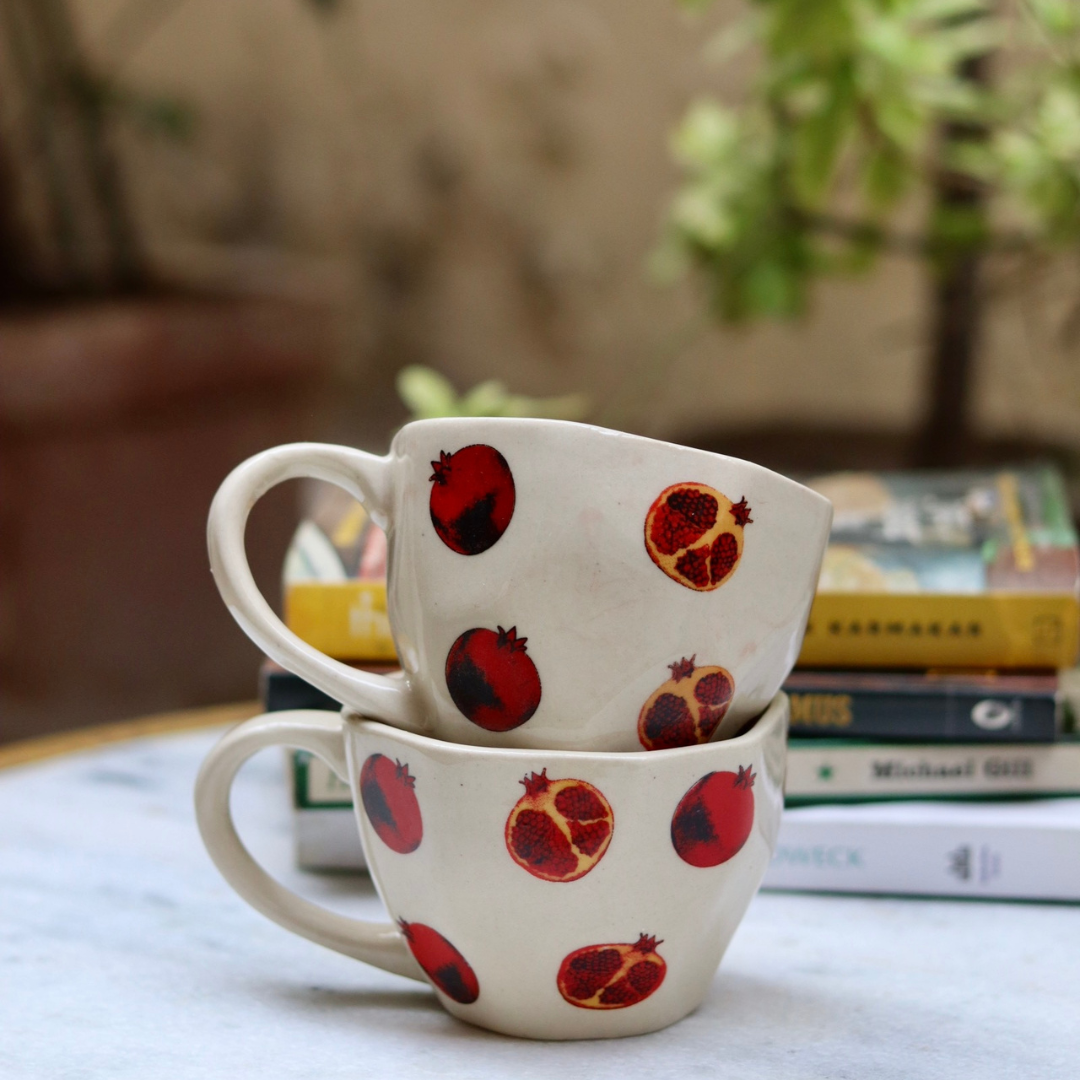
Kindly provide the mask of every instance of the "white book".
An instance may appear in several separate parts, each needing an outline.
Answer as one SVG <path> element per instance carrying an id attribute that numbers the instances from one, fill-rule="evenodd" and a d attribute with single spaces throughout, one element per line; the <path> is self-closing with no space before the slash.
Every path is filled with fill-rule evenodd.
<path id="1" fill-rule="evenodd" d="M 829 739 L 792 740 L 789 745 L 785 791 L 789 800 L 830 802 L 835 800 L 897 797 L 926 798 L 1006 795 L 1051 796 L 1080 795 L 1080 739 L 1047 744 L 878 744 Z"/>
<path id="2" fill-rule="evenodd" d="M 896 802 L 809 806 L 784 811 L 776 851 L 762 886 L 769 889 L 1047 900 L 1080 900 L 1080 798 L 1022 801 L 966 802 Z"/>
<path id="3" fill-rule="evenodd" d="M 294 809 L 294 847 L 296 862 L 299 868 L 314 871 L 360 871 L 367 868 L 355 818 L 351 808 L 307 809 Z"/>
<path id="4" fill-rule="evenodd" d="M 349 785 L 340 779 L 322 759 L 306 751 L 286 750 L 292 792 L 295 854 L 297 865 L 303 869 L 318 871 L 349 871 L 366 869 L 366 865 L 353 810 Z"/>

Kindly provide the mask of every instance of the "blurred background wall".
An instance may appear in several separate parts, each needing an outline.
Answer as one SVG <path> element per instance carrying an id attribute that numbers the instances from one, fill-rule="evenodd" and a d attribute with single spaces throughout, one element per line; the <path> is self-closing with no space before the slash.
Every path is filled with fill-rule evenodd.
<path id="1" fill-rule="evenodd" d="M 596 0 L 73 0 L 69 10 L 86 65 L 121 90 L 109 111 L 111 141 L 151 288 L 12 304 L 0 318 L 0 447 L 5 474 L 0 540 L 0 735 L 20 734 L 143 711 L 252 695 L 256 657 L 220 605 L 206 569 L 202 527 L 211 494 L 232 464 L 261 447 L 295 438 L 332 438 L 379 450 L 405 415 L 392 386 L 402 365 L 427 363 L 464 387 L 494 375 L 525 394 L 587 393 L 598 423 L 755 456 L 784 469 L 902 464 L 908 436 L 923 414 L 924 275 L 900 258 L 863 280 L 822 285 L 812 315 L 795 326 L 724 330 L 708 325 L 694 282 L 659 288 L 646 271 L 677 176 L 667 153 L 669 132 L 691 99 L 706 88 L 737 99 L 749 67 L 712 68 L 701 55 L 706 33 L 743 9 L 726 0 L 694 20 L 671 2 Z M 1069 326 L 1079 279 L 1071 262 L 1017 275 L 1004 263 L 992 275 L 989 329 L 975 382 L 974 427 L 989 443 L 1072 449 L 1080 442 L 1080 361 Z M 32 223 L 35 192 L 48 182 L 30 109 L 8 95 L 0 122 L 10 154 L 0 179 Z M 256 514 L 250 544 L 269 595 L 296 512 L 294 492 Z"/>
<path id="2" fill-rule="evenodd" d="M 372 418 L 392 408 L 391 373 L 405 361 L 429 362 L 467 386 L 496 372 L 525 393 L 587 390 L 608 422 L 664 436 L 792 419 L 901 431 L 917 420 L 921 409 L 922 283 L 914 268 L 901 259 L 867 280 L 824 287 L 811 320 L 792 327 L 695 334 L 700 314 L 691 289 L 657 289 L 645 271 L 676 176 L 666 152 L 670 130 L 691 99 L 707 88 L 737 98 L 740 68 L 719 73 L 700 55 L 708 32 L 742 11 L 742 4 L 722 0 L 703 18 L 689 18 L 675 3 L 602 0 L 516 2 L 348 0 L 164 0 L 156 4 L 84 2 L 77 4 L 91 50 L 103 65 L 118 64 L 130 84 L 187 103 L 194 117 L 191 138 L 170 144 L 127 134 L 125 158 L 145 228 L 164 261 L 189 273 L 255 274 L 263 255 L 285 256 L 297 287 L 333 294 L 349 307 L 348 374 L 364 383 Z M 987 433 L 1019 435 L 1033 431 L 1074 439 L 1080 399 L 1075 355 L 1032 330 L 1025 306 L 1071 302 L 1075 270 L 1069 266 L 1065 282 L 1041 282 L 1038 296 L 1003 282 L 979 380 L 977 418 Z"/>

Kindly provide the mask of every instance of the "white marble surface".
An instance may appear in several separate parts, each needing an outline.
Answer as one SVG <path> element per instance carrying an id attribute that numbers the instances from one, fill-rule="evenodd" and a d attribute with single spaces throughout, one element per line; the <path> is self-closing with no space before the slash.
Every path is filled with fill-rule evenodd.
<path id="1" fill-rule="evenodd" d="M 289 935 L 245 906 L 225 885 L 199 846 L 190 793 L 197 764 L 215 736 L 206 732 L 137 742 L 0 772 L 0 1076 L 7 1080 L 246 1077 L 323 1079 L 374 1077 L 505 1078 L 708 1077 L 851 1080 L 1008 1079 L 1053 1080 L 1080 1076 L 1080 906 L 762 894 L 754 901 L 702 1008 L 684 1022 L 654 1035 L 609 1042 L 546 1044 L 509 1039 L 467 1027 L 444 1014 L 426 987 L 366 967 Z M 348 913 L 376 916 L 381 906 L 363 877 L 306 875 L 290 870 L 288 814 L 278 754 L 257 757 L 240 777 L 235 798 L 240 829 L 260 859 L 296 888 Z"/>

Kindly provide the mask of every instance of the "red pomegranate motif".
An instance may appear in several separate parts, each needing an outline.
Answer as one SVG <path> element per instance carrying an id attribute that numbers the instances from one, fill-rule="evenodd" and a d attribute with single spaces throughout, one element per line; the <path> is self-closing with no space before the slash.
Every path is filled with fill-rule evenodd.
<path id="1" fill-rule="evenodd" d="M 445 678 L 450 695 L 456 706 L 469 720 L 488 731 L 501 732 L 516 728 L 530 719 L 539 705 L 541 694 L 541 681 L 535 665 L 527 653 L 525 637 L 517 637 L 516 626 L 505 631 L 501 626 L 495 631 L 476 627 L 459 636 L 447 655 Z"/>
<path id="2" fill-rule="evenodd" d="M 513 515 L 516 495 L 513 477 L 505 458 L 494 447 L 475 443 L 452 454 L 440 450 L 440 461 L 431 461 L 433 473 L 429 479 L 435 482 L 430 495 L 430 516 L 437 533 L 444 543 L 454 551 L 464 555 L 480 554 L 494 545 L 503 535 Z"/>
<path id="3" fill-rule="evenodd" d="M 710 591 L 717 588 L 731 576 L 742 554 L 744 527 L 753 522 L 745 496 L 736 504 L 716 489 L 700 483 L 686 482 L 673 485 L 664 490 L 652 504 L 645 521 L 645 544 L 650 557 L 663 572 L 682 585 L 697 591 Z"/>
<path id="4" fill-rule="evenodd" d="M 480 992 L 479 982 L 473 970 L 463 956 L 446 938 L 430 927 L 417 922 L 409 923 L 402 919 L 398 923 L 413 956 L 435 986 L 454 1001 L 463 1004 L 470 1004 L 476 1001 Z"/>
<path id="5" fill-rule="evenodd" d="M 548 780 L 545 769 L 540 773 L 532 773 L 521 781 L 527 790 L 509 814 L 505 829 L 506 846 L 514 860 L 533 875 L 547 881 L 570 882 L 584 876 L 601 860 L 609 845 L 613 830 L 613 814 L 610 804 L 599 790 L 587 782 L 575 779 Z"/>
<path id="6" fill-rule="evenodd" d="M 729 771 L 708 773 L 693 785 L 681 799 L 672 818 L 671 835 L 675 850 L 684 861 L 695 867 L 713 867 L 728 861 L 741 850 L 751 832 L 754 818 L 754 798 L 752 789 L 756 777 L 751 768 L 739 766 L 737 774 Z"/>
<path id="7" fill-rule="evenodd" d="M 655 690 L 642 707 L 638 721 L 639 741 L 648 750 L 665 749 L 707 742 L 712 737 L 730 705 L 734 692 L 734 679 L 730 672 L 719 666 L 695 667 L 695 656 L 669 665 L 672 677 Z"/>
<path id="8" fill-rule="evenodd" d="M 571 1004 L 582 1008 L 605 1009 L 625 1008 L 644 1000 L 658 989 L 666 975 L 666 963 L 655 950 L 662 943 L 653 936 L 642 933 L 636 943 L 591 945 L 577 950 L 564 957 L 557 978 L 558 988 L 564 999 Z"/>
<path id="9" fill-rule="evenodd" d="M 415 778 L 408 773 L 408 766 L 377 753 L 366 758 L 360 774 L 360 794 L 365 813 L 379 838 L 393 851 L 403 854 L 414 852 L 420 844 L 423 833 L 422 819 L 419 804 L 414 790 Z"/>

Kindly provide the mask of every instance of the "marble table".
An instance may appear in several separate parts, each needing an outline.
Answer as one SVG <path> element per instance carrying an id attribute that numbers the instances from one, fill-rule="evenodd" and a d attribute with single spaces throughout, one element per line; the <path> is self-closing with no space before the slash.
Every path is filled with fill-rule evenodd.
<path id="1" fill-rule="evenodd" d="M 622 1041 L 548 1044 L 511 1039 L 471 1028 L 443 1013 L 428 988 L 348 960 L 286 933 L 247 907 L 226 886 L 202 850 L 193 819 L 191 788 L 198 763 L 218 733 L 204 730 L 117 743 L 0 771 L 0 1076 L 7 1080 L 246 1077 L 329 1080 L 371 1077 L 548 1080 L 554 1078 L 729 1077 L 741 1080 L 925 1080 L 932 1077 L 1072 1080 L 1080 1074 L 1080 906 L 765 894 L 754 900 L 701 1010 L 665 1032 Z M 286 883 L 345 913 L 377 917 L 382 907 L 365 877 L 307 875 L 293 870 L 281 753 L 254 758 L 241 774 L 234 796 L 239 827 L 255 854 Z"/>

